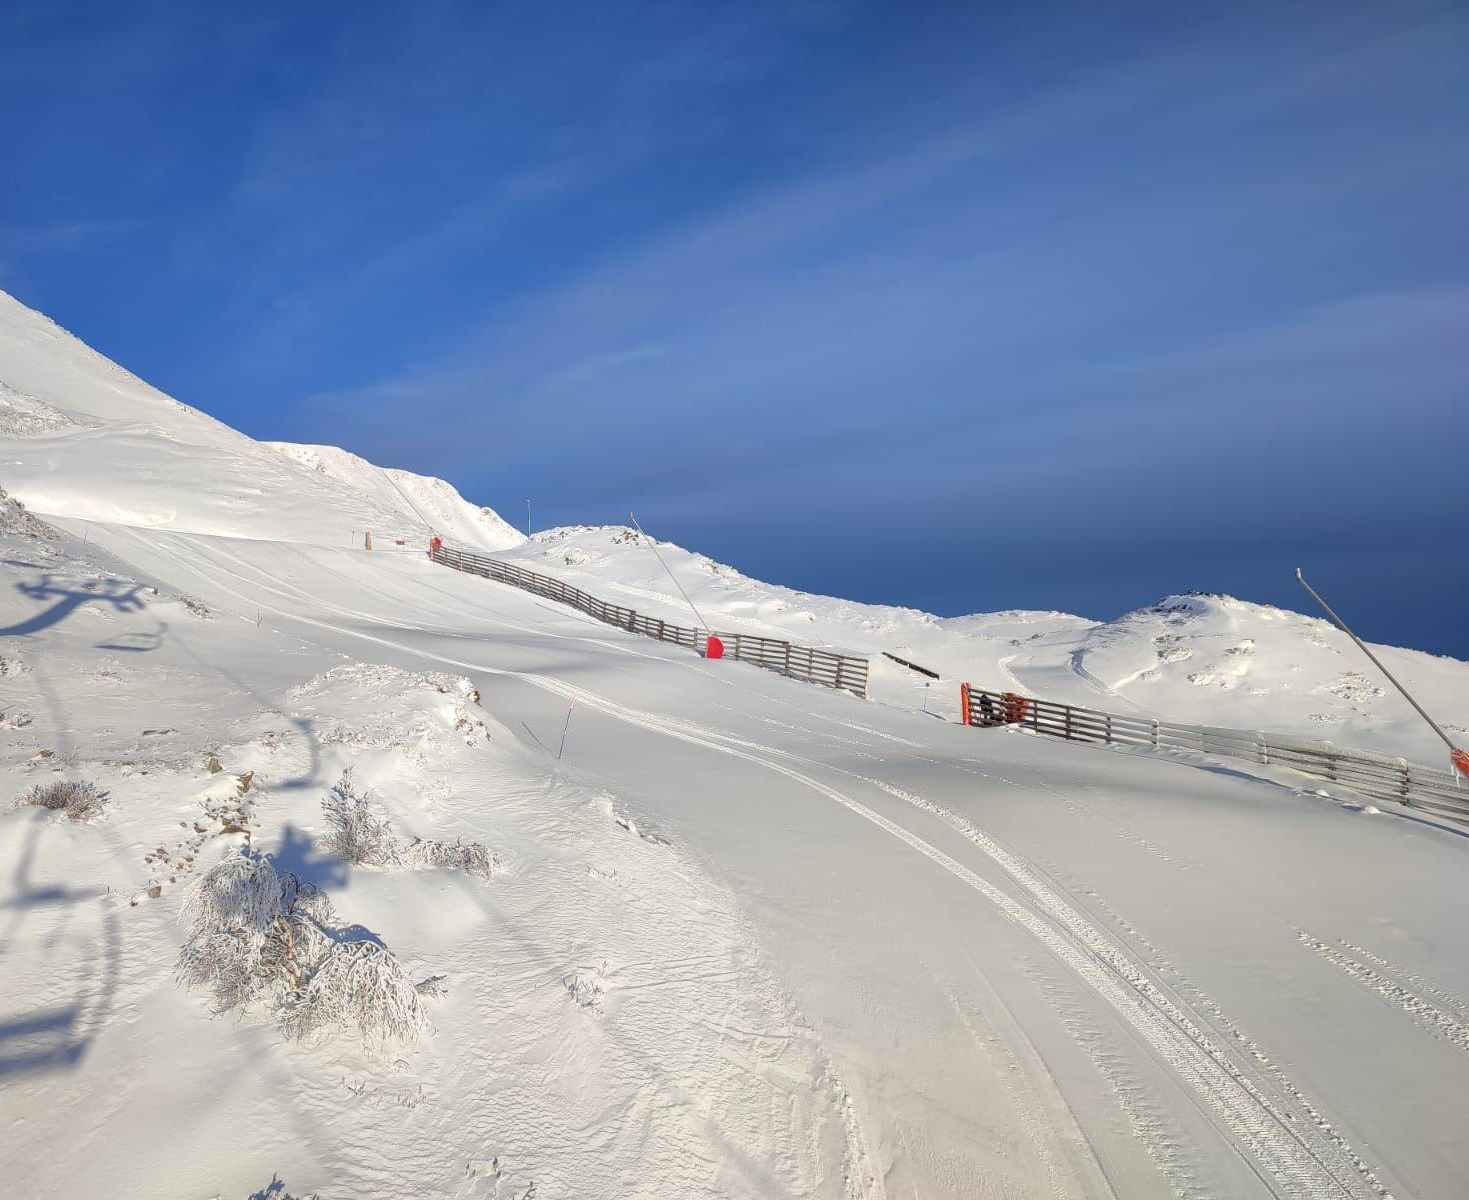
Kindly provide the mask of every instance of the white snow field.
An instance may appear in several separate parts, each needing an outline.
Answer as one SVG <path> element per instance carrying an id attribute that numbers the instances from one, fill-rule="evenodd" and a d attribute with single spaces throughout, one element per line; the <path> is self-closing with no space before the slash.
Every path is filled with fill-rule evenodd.
<path id="1" fill-rule="evenodd" d="M 682 617 L 646 548 L 609 530 L 551 531 L 524 543 L 446 489 L 395 473 L 401 497 L 346 453 L 265 447 L 161 396 L 8 297 L 0 297 L 0 487 L 0 529 L 0 1192 L 29 1197 L 823 1197 L 1460 1197 L 1469 1190 L 1469 927 L 1462 914 L 1469 836 L 1266 768 L 1109 751 L 1005 730 L 969 730 L 925 713 L 899 667 L 865 700 L 619 632 L 534 596 L 433 565 L 420 553 L 365 552 L 365 528 L 411 530 L 420 505 L 465 545 L 506 552 L 622 603 Z M 1390 697 L 1329 687 L 1357 665 L 1318 621 L 1217 598 L 1101 624 L 1053 613 L 940 618 L 789 593 L 667 549 L 711 620 L 869 652 L 883 648 L 982 684 L 1009 670 L 1027 689 L 1234 723 L 1298 729 L 1319 711 L 1344 743 L 1419 746 Z M 320 890 L 334 908 L 325 945 L 379 941 L 423 992 L 429 1033 L 386 1045 L 342 1027 L 297 1041 L 267 1000 L 216 1015 L 216 997 L 175 978 L 191 885 L 248 851 Z M 328 853 L 324 799 L 346 772 L 398 841 L 482 842 L 495 857 L 489 871 L 431 867 L 409 851 L 363 866 Z M 1465 664 L 1400 651 L 1393 659 L 1463 725 Z M 105 790 L 101 811 L 82 820 L 16 799 L 66 779 Z"/>

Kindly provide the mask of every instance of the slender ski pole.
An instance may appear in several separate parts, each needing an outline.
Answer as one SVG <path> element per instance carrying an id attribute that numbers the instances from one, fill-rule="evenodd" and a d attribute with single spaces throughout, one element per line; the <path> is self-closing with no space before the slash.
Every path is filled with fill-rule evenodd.
<path id="1" fill-rule="evenodd" d="M 709 627 L 688 595 L 658 551 L 655 543 L 644 531 L 634 515 L 630 511 L 629 516 L 634 526 L 653 552 L 673 583 L 690 607 L 699 623 L 705 629 L 706 635 L 710 632 Z"/>
<path id="2" fill-rule="evenodd" d="M 1296 571 L 1296 578 L 1328 614 L 1336 625 L 1344 631 L 1413 707 L 1450 750 L 1451 759 L 1456 769 L 1469 776 L 1469 756 L 1457 746 L 1402 684 L 1313 587 L 1304 578 L 1300 567 Z"/>

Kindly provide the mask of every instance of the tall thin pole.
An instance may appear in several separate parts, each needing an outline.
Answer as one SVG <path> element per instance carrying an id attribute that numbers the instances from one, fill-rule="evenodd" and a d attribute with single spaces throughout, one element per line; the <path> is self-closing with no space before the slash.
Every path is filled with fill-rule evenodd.
<path id="1" fill-rule="evenodd" d="M 564 748 L 574 705 L 574 698 L 569 703 L 568 710 L 564 724 L 559 747 L 556 758 L 560 760 L 564 751 Z"/>
<path id="2" fill-rule="evenodd" d="M 532 536 L 532 524 L 531 501 L 528 497 L 526 501 L 527 511 L 527 537 Z"/>
<path id="3" fill-rule="evenodd" d="M 634 515 L 630 512 L 629 517 L 638 532 L 655 555 L 667 574 L 690 607 L 699 623 L 705 630 L 707 635 L 710 631 L 709 627 L 690 598 L 657 549 L 655 542 L 644 531 Z"/>
<path id="4" fill-rule="evenodd" d="M 1360 638 L 1349 628 L 1345 622 L 1314 588 L 1304 578 L 1302 571 L 1298 566 L 1296 573 L 1297 579 L 1329 615 L 1334 622 L 1346 633 L 1423 718 L 1455 756 L 1463 754 L 1442 729 Z M 1456 767 L 1460 759 L 1456 757 L 1455 762 Z"/>

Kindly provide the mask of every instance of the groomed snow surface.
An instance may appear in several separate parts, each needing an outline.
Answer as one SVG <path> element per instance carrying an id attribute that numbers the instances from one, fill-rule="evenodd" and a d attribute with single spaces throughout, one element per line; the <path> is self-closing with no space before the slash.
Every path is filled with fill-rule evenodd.
<path id="1" fill-rule="evenodd" d="M 885 649 L 942 672 L 940 686 L 882 659 L 869 702 L 618 632 L 533 596 L 432 565 L 418 548 L 363 550 L 364 532 L 408 540 L 432 522 L 455 544 L 504 554 L 653 615 L 685 616 L 647 546 L 622 529 L 551 530 L 527 541 L 441 482 L 378 469 L 338 449 L 259 444 L 157 393 L 3 294 L 0 301 L 0 732 L 0 1192 L 29 1197 L 537 1197 L 1455 1197 L 1469 1194 L 1469 931 L 1461 912 L 1469 836 L 1279 772 L 1208 760 L 1125 753 L 944 721 L 958 678 L 1167 717 L 1293 731 L 1437 761 L 1408 718 L 1321 621 L 1223 597 L 1180 597 L 1106 623 L 1048 612 L 945 618 L 788 592 L 669 546 L 662 550 L 711 623 L 873 654 Z M 186 989 L 175 968 L 200 914 L 230 908 L 211 950 L 225 963 L 253 936 L 255 975 Z M 1392 650 L 1452 725 L 1465 725 L 1466 664 Z M 346 1019 L 390 1003 L 422 1011 L 427 1031 L 388 1042 Z M 384 835 L 376 851 L 339 836 L 345 810 Z"/>

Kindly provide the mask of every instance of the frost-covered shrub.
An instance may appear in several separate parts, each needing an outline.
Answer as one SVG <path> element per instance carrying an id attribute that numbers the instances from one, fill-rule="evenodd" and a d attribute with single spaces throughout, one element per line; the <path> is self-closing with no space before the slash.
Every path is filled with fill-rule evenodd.
<path id="1" fill-rule="evenodd" d="M 328 827 L 322 845 L 331 853 L 355 865 L 368 866 L 406 866 L 413 869 L 444 868 L 458 870 L 489 880 L 499 863 L 483 843 L 456 840 L 452 843 L 429 839 L 418 839 L 404 849 L 394 836 L 388 818 L 373 806 L 369 796 L 357 794 L 350 771 L 345 772 L 321 804 Z"/>
<path id="2" fill-rule="evenodd" d="M 355 1027 L 366 1042 L 412 1042 L 429 1027 L 421 992 L 405 977 L 393 954 L 375 940 L 349 936 L 335 926 L 336 917 L 328 897 L 288 872 L 277 872 L 268 859 L 247 850 L 220 863 L 189 885 L 182 914 L 193 923 L 177 962 L 178 979 L 187 988 L 209 990 L 217 1014 L 259 1006 L 271 1011 L 288 1037 L 307 1038 L 338 1028 Z"/>
<path id="3" fill-rule="evenodd" d="M 306 1038 L 333 1027 L 356 1027 L 364 1041 L 412 1043 L 427 1030 L 429 1024 L 420 992 L 406 977 L 393 955 L 384 947 L 370 940 L 340 942 L 331 946 L 315 968 L 308 983 L 294 995 L 283 1013 L 282 1027 L 289 1037 Z"/>
<path id="4" fill-rule="evenodd" d="M 357 793 L 349 769 L 331 789 L 322 806 L 329 828 L 323 840 L 324 847 L 331 853 L 356 865 L 389 865 L 396 861 L 399 853 L 388 819 L 373 808 L 368 797 Z"/>
<path id="5" fill-rule="evenodd" d="M 489 879 L 499 862 L 483 843 L 458 841 L 447 843 L 431 839 L 420 839 L 408 846 L 402 856 L 405 864 L 416 869 L 444 868 L 458 870 Z"/>
<path id="6" fill-rule="evenodd" d="M 190 884 L 184 895 L 183 915 L 200 927 L 236 929 L 256 938 L 267 937 L 289 904 L 299 886 L 291 874 L 278 875 L 269 859 L 253 854 L 244 853 L 226 859 Z"/>
<path id="7" fill-rule="evenodd" d="M 100 815 L 109 795 L 91 781 L 75 779 L 57 779 L 33 785 L 17 802 L 18 806 L 38 806 L 61 812 L 73 821 L 87 821 Z"/>
<path id="8" fill-rule="evenodd" d="M 184 895 L 183 916 L 192 922 L 192 929 L 181 950 L 177 964 L 178 979 L 189 989 L 206 988 L 211 992 L 217 1014 L 261 1002 L 271 1004 L 282 980 L 296 972 L 292 923 L 289 918 L 302 887 L 290 873 L 278 875 L 268 859 L 246 853 L 226 859 L 190 884 Z"/>

